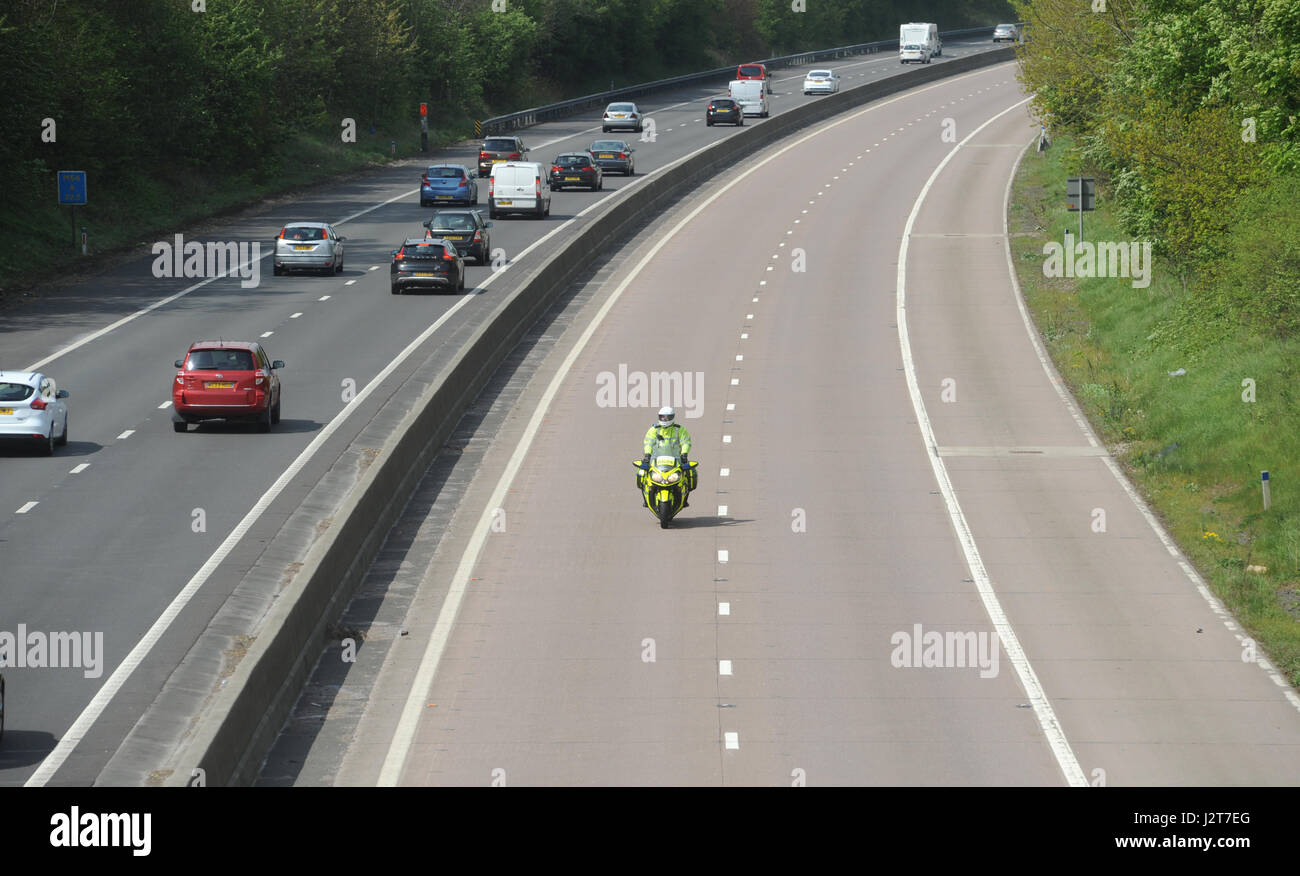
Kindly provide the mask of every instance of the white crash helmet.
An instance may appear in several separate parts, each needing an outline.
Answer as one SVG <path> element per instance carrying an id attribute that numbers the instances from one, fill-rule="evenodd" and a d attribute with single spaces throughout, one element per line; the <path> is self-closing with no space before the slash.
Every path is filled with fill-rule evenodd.
<path id="1" fill-rule="evenodd" d="M 675 412 L 673 408 L 669 406 L 665 406 L 660 409 L 658 413 L 657 426 L 664 427 L 673 425 L 675 420 Z"/>

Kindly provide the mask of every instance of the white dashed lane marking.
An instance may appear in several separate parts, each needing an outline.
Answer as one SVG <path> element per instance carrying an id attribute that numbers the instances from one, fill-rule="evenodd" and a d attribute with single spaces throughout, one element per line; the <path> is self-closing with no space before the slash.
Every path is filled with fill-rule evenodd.
<path id="1" fill-rule="evenodd" d="M 25 504 L 16 511 L 17 514 L 26 514 L 40 503 L 37 501 L 30 501 Z"/>
<path id="2" fill-rule="evenodd" d="M 70 470 L 70 474 L 77 474 L 83 471 L 89 467 L 89 463 L 81 463 L 76 466 Z"/>
<path id="3" fill-rule="evenodd" d="M 136 431 L 128 429 L 123 432 L 117 436 L 117 440 L 122 440 L 130 437 Z"/>

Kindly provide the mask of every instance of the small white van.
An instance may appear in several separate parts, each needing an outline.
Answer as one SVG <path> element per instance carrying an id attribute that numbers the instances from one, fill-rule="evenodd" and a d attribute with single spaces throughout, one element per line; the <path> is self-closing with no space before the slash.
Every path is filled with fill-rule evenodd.
<path id="1" fill-rule="evenodd" d="M 765 86 L 765 80 L 734 80 L 729 83 L 728 96 L 740 105 L 745 115 L 759 116 L 765 118 L 769 116 L 769 108 Z"/>
<path id="2" fill-rule="evenodd" d="M 489 215 L 492 220 L 505 213 L 527 213 L 539 218 L 549 215 L 551 204 L 549 177 L 539 162 L 509 161 L 493 165 L 491 170 L 488 199 Z"/>

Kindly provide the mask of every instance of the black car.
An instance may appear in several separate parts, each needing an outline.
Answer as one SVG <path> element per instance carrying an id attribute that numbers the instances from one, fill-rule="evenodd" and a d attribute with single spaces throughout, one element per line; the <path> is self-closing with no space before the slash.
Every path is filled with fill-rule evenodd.
<path id="1" fill-rule="evenodd" d="M 422 239 L 408 239 L 399 250 L 394 250 L 390 274 L 392 294 L 403 294 L 410 289 L 449 289 L 455 291 L 465 291 L 465 264 L 453 242 L 435 238 Z"/>
<path id="2" fill-rule="evenodd" d="M 706 112 L 706 126 L 711 126 L 717 123 L 729 123 L 744 126 L 744 115 L 743 108 L 732 98 L 714 98 L 709 102 Z"/>
<path id="3" fill-rule="evenodd" d="M 490 176 L 493 164 L 508 161 L 527 161 L 529 150 L 519 137 L 510 136 L 486 137 L 481 147 L 478 162 L 478 176 L 485 179 Z"/>
<path id="4" fill-rule="evenodd" d="M 594 158 L 598 166 L 604 171 L 615 171 L 628 175 L 635 175 L 634 162 L 631 155 L 635 150 L 624 140 L 599 140 L 592 143 L 588 151 Z"/>
<path id="5" fill-rule="evenodd" d="M 550 188 L 556 190 L 576 186 L 586 187 L 592 191 L 602 190 L 603 186 L 603 170 L 590 152 L 568 152 L 556 156 L 550 169 Z"/>
<path id="6" fill-rule="evenodd" d="M 462 210 L 439 210 L 423 224 L 427 230 L 425 235 L 426 239 L 440 239 L 453 242 L 462 257 L 472 257 L 479 265 L 486 265 L 491 256 L 491 243 L 488 228 L 492 227 L 492 222 L 484 219 L 482 214 L 476 210 L 466 209 Z"/>

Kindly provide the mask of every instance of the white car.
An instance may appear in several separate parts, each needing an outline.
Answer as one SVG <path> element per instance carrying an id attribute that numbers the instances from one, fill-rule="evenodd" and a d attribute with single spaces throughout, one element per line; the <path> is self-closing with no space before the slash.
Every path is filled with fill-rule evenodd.
<path id="1" fill-rule="evenodd" d="M 609 103 L 604 113 L 602 120 L 602 132 L 607 133 L 614 129 L 630 129 L 640 133 L 643 129 L 643 116 L 635 103 L 627 102 Z"/>
<path id="2" fill-rule="evenodd" d="M 0 438 L 21 438 L 37 442 L 43 455 L 53 455 L 55 447 L 65 445 L 68 440 L 68 410 L 64 399 L 69 397 L 68 391 L 57 389 L 53 379 L 39 372 L 0 371 Z"/>
<path id="3" fill-rule="evenodd" d="M 815 93 L 837 93 L 840 86 L 840 77 L 832 70 L 811 70 L 806 76 L 803 86 L 804 95 Z"/>

